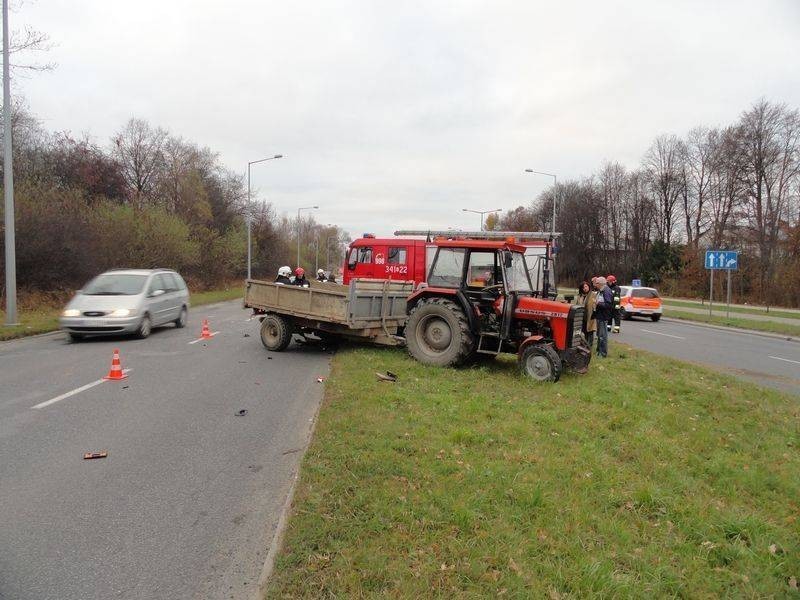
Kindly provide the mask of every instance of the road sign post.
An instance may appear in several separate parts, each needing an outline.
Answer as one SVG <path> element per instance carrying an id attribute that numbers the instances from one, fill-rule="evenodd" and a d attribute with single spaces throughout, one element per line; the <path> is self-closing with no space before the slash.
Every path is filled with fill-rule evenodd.
<path id="1" fill-rule="evenodd" d="M 738 251 L 724 250 L 707 250 L 705 254 L 705 268 L 710 271 L 709 315 L 709 317 L 712 317 L 714 270 L 723 270 L 727 271 L 727 303 L 726 318 L 729 318 L 731 294 L 731 270 L 738 270 Z"/>

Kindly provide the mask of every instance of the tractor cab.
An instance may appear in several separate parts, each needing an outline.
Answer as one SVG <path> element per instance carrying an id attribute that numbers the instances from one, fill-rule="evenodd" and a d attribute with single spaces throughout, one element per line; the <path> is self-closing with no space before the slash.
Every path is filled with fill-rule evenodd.
<path id="1" fill-rule="evenodd" d="M 409 320 L 406 327 L 406 337 L 409 350 L 416 359 L 429 364 L 455 365 L 480 357 L 492 357 L 504 352 L 518 352 L 522 370 L 534 379 L 556 381 L 565 365 L 579 372 L 585 372 L 590 354 L 581 330 L 584 309 L 548 299 L 546 282 L 542 290 L 534 289 L 526 259 L 526 247 L 513 241 L 438 239 L 433 241 L 436 249 L 425 283 L 408 300 Z"/>

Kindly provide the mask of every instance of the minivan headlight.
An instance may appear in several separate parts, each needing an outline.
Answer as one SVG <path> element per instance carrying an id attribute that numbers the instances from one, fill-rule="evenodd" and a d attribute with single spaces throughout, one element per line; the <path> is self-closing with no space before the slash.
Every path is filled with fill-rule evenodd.
<path id="1" fill-rule="evenodd" d="M 124 317 L 128 316 L 132 314 L 132 311 L 129 309 L 119 308 L 121 309 L 116 309 L 109 314 L 109 316 L 114 317 Z"/>
<path id="2" fill-rule="evenodd" d="M 63 311 L 62 316 L 67 317 L 75 317 L 80 315 L 80 311 L 76 309 L 67 309 Z"/>

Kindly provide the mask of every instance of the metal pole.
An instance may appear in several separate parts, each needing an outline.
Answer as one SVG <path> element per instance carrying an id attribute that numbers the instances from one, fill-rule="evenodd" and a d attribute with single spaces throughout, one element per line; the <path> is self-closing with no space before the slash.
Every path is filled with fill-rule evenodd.
<path id="1" fill-rule="evenodd" d="M 730 317 L 731 292 L 731 269 L 727 269 L 727 303 L 726 318 Z"/>
<path id="2" fill-rule="evenodd" d="M 248 163 L 247 176 L 247 181 L 248 185 L 247 190 L 247 212 L 248 210 L 247 219 L 247 278 L 251 280 L 251 227 L 252 217 L 251 194 L 251 180 L 250 176 L 251 170 L 251 163 Z"/>
<path id="3" fill-rule="evenodd" d="M 316 274 L 319 268 L 318 262 L 319 260 L 319 239 L 318 235 L 315 241 L 315 267 L 314 272 L 316 276 Z"/>
<path id="4" fill-rule="evenodd" d="M 9 34 L 8 21 L 8 0 L 2 0 L 3 42 L 3 108 L 4 130 L 4 187 L 5 263 L 6 310 L 5 325 L 10 326 L 17 325 L 16 267 L 15 250 L 15 218 L 13 188 L 12 138 L 10 78 Z"/>
<path id="5" fill-rule="evenodd" d="M 712 267 L 710 274 L 710 286 L 709 309 L 709 318 L 712 318 L 713 293 L 714 269 Z M 712 265 L 713 267 L 713 262 Z"/>
<path id="6" fill-rule="evenodd" d="M 554 180 L 554 189 L 553 204 L 552 227 L 551 233 L 554 241 L 554 237 L 556 229 L 556 200 L 558 193 L 557 180 L 557 176 L 553 174 Z"/>
<path id="7" fill-rule="evenodd" d="M 297 260 L 296 267 L 300 267 L 300 212 L 301 208 L 298 208 L 297 215 Z"/>

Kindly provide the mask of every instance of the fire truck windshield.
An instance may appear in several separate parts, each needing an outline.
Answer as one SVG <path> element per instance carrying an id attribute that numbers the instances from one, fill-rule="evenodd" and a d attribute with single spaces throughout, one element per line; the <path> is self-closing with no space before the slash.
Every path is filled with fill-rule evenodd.
<path id="1" fill-rule="evenodd" d="M 517 252 L 508 252 L 506 255 L 511 257 L 511 266 L 505 268 L 506 285 L 507 291 L 526 292 L 531 293 L 532 289 L 526 265 L 525 255 Z"/>

